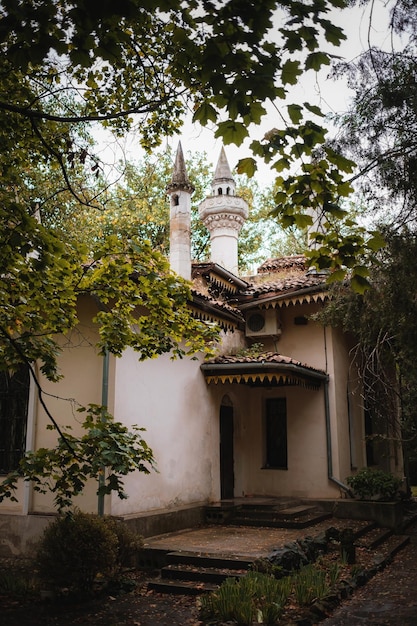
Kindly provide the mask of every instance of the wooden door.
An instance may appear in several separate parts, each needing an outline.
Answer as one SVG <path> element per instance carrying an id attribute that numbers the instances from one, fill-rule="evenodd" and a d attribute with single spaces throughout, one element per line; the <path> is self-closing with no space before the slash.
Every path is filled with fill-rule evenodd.
<path id="1" fill-rule="evenodd" d="M 233 410 L 233 406 L 224 406 L 222 405 L 220 409 L 220 469 L 221 491 L 221 499 L 230 499 L 234 497 L 234 451 L 233 447 L 234 437 Z"/>

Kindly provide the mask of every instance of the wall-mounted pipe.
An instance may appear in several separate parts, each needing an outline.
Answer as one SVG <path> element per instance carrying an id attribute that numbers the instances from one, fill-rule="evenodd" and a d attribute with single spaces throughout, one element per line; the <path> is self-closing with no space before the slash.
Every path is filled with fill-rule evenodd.
<path id="1" fill-rule="evenodd" d="M 327 379 L 323 383 L 324 395 L 325 411 L 326 433 L 327 454 L 328 476 L 329 480 L 333 482 L 342 490 L 350 496 L 352 495 L 350 488 L 344 483 L 335 477 L 333 475 L 332 448 L 331 428 L 330 417 L 329 392 L 329 383 Z"/>
<path id="2" fill-rule="evenodd" d="M 103 422 L 105 419 L 104 413 L 107 411 L 108 403 L 109 375 L 109 352 L 106 348 L 103 358 L 102 383 L 102 396 L 101 400 L 102 408 L 102 416 L 101 418 Z M 98 515 L 103 516 L 104 514 L 104 494 L 99 493 L 98 498 Z M 105 467 L 103 466 L 100 470 L 98 481 L 98 485 L 99 489 L 104 486 L 105 482 Z"/>

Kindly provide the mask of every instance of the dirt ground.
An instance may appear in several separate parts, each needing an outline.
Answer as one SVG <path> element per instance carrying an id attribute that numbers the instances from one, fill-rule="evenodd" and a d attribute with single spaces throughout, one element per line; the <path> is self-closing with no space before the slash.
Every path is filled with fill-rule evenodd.
<path id="1" fill-rule="evenodd" d="M 198 618 L 198 608 L 196 598 L 181 596 L 173 596 L 142 591 L 132 592 L 123 596 L 102 598 L 92 601 L 65 603 L 49 603 L 44 601 L 16 606 L 0 606 L 0 626 L 137 626 L 195 626 L 201 623 Z"/>
<path id="2" fill-rule="evenodd" d="M 88 601 L 62 600 L 58 603 L 43 601 L 37 598 L 22 602 L 0 597 L 0 626 L 78 626 L 82 625 L 101 626 L 196 626 L 201 624 L 198 614 L 198 599 L 191 597 L 166 595 L 147 591 L 145 574 L 139 574 L 136 588 L 132 593 L 96 598 Z M 360 589 L 349 599 L 343 602 L 333 615 L 320 623 L 324 626 L 417 626 L 417 524 L 406 530 L 411 538 L 410 544 L 399 553 L 391 564 Z"/>

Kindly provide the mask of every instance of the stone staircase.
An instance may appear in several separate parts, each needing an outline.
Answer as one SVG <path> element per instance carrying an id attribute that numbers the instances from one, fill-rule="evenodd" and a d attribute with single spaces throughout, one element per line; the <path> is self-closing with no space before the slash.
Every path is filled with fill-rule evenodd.
<path id="1" fill-rule="evenodd" d="M 147 569 L 158 570 L 158 576 L 149 581 L 147 589 L 162 593 L 197 595 L 215 590 L 228 577 L 237 578 L 244 575 L 254 564 L 255 558 L 203 553 L 184 550 L 164 550 L 148 547 L 142 553 L 141 561 L 137 566 Z M 307 530 L 320 522 L 327 521 L 326 527 L 332 527 L 332 515 L 311 504 L 305 504 L 297 500 L 283 498 L 279 499 L 269 499 L 255 498 L 249 501 L 223 501 L 206 507 L 206 521 L 209 527 L 217 524 L 228 525 Z M 365 520 L 356 524 L 354 538 L 356 546 L 372 550 L 378 549 L 376 559 L 380 564 L 386 562 L 410 540 L 407 535 L 394 535 L 392 530 L 380 527 L 374 522 Z M 347 529 L 350 525 L 352 520 L 342 520 Z M 306 534 L 300 532 L 300 539 Z M 340 528 L 341 519 L 337 523 Z"/>
<path id="2" fill-rule="evenodd" d="M 224 557 L 220 556 L 213 556 L 181 551 L 168 553 L 166 557 L 167 564 L 160 569 L 160 578 L 149 581 L 148 589 L 163 593 L 197 595 L 215 590 L 228 577 L 238 578 L 246 573 L 254 563 L 254 559 Z"/>
<path id="3" fill-rule="evenodd" d="M 210 524 L 232 524 L 242 526 L 266 527 L 296 529 L 303 529 L 314 525 L 332 517 L 331 513 L 326 513 L 316 506 L 308 504 L 304 504 L 298 500 L 288 499 L 253 499 L 255 500 L 241 503 L 223 501 L 206 507 L 206 522 Z"/>

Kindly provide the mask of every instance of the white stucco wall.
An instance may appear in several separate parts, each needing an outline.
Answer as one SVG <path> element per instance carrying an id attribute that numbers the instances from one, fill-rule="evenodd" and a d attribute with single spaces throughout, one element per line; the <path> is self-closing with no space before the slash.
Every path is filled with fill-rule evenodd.
<path id="1" fill-rule="evenodd" d="M 143 436 L 152 449 L 156 458 L 158 473 L 153 472 L 149 475 L 136 473 L 126 477 L 125 483 L 129 498 L 123 501 L 112 496 L 112 513 L 121 516 L 151 510 L 156 510 L 209 501 L 217 496 L 218 468 L 218 452 L 216 426 L 213 419 L 218 412 L 215 399 L 209 393 L 198 362 L 187 359 L 172 361 L 167 354 L 151 361 L 139 362 L 133 351 L 129 350 L 116 362 L 115 395 L 114 411 L 117 418 L 128 425 L 136 424 L 147 429 Z"/>
<path id="2" fill-rule="evenodd" d="M 77 412 L 78 407 L 90 404 L 101 404 L 102 378 L 102 358 L 97 356 L 95 347 L 98 337 L 96 328 L 91 321 L 97 310 L 94 300 L 87 298 L 80 298 L 78 312 L 80 324 L 69 336 L 60 338 L 59 342 L 63 350 L 59 358 L 59 370 L 63 377 L 58 383 L 49 382 L 42 376 L 35 365 L 43 393 L 43 399 L 49 411 L 61 427 L 71 426 L 73 435 L 80 434 L 83 415 Z M 0 504 L 0 513 L 24 514 L 29 512 L 48 513 L 55 511 L 52 494 L 40 494 L 34 491 L 29 484 L 19 486 L 18 503 L 12 503 L 6 500 Z M 56 431 L 46 429 L 51 423 L 35 392 L 33 410 L 29 411 L 28 431 L 33 430 L 33 436 L 28 438 L 27 449 L 32 450 L 42 447 L 54 447 L 57 437 Z M 84 510 L 93 512 L 97 510 L 96 481 L 91 481 L 84 493 L 75 503 Z"/>
<path id="3" fill-rule="evenodd" d="M 238 437 L 238 443 L 235 447 L 236 496 L 263 495 L 291 495 L 297 497 L 327 497 L 335 494 L 334 489 L 327 480 L 326 429 L 324 417 L 324 399 L 322 390 L 316 391 L 302 389 L 298 387 L 288 387 L 280 389 L 252 390 L 245 403 L 237 403 L 236 409 L 240 422 Z M 265 461 L 264 453 L 265 425 L 265 402 L 267 398 L 286 398 L 287 414 L 288 469 L 263 469 Z"/>

